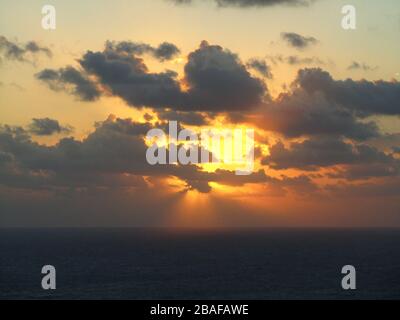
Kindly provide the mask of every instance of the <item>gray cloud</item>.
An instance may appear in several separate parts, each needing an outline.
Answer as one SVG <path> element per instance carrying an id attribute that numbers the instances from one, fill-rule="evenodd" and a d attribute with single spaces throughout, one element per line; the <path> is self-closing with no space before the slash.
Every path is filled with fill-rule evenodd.
<path id="1" fill-rule="evenodd" d="M 245 110 L 260 104 L 265 95 L 269 98 L 266 88 L 262 81 L 252 77 L 240 61 L 236 55 L 216 45 L 210 45 L 203 40 L 199 49 L 189 54 L 188 61 L 185 67 L 185 78 L 190 87 L 188 92 L 189 96 L 189 105 L 202 109 L 215 110 Z"/>
<path id="2" fill-rule="evenodd" d="M 95 186 L 100 182 L 99 186 L 107 187 L 107 177 L 111 177 L 110 182 L 114 188 L 120 180 L 122 189 L 126 187 L 126 180 L 125 175 L 135 176 L 134 183 L 142 183 L 143 176 L 158 177 L 176 177 L 187 183 L 188 187 L 204 192 L 208 192 L 212 190 L 204 186 L 212 181 L 228 185 L 241 185 L 266 181 L 266 176 L 262 170 L 249 176 L 236 176 L 234 171 L 220 170 L 213 172 L 207 172 L 195 165 L 178 166 L 174 165 L 149 165 L 146 160 L 146 153 L 147 147 L 143 137 L 152 126 L 148 123 L 140 123 L 134 122 L 130 119 L 121 119 L 110 116 L 108 120 L 96 124 L 96 129 L 87 137 L 81 141 L 70 138 L 62 138 L 56 145 L 50 146 L 43 145 L 33 142 L 28 132 L 19 127 L 0 126 L 0 160 L 1 165 L 0 174 L 1 179 L 0 185 L 22 188 L 47 189 L 53 191 L 58 188 L 77 188 L 89 186 Z"/>
<path id="3" fill-rule="evenodd" d="M 127 56 L 114 51 L 107 50 L 103 52 L 93 52 L 89 51 L 84 55 L 80 61 L 81 65 L 86 72 L 98 78 L 99 82 L 110 90 L 113 95 L 120 97 L 130 105 L 136 107 L 144 107 L 144 106 L 156 108 L 175 107 L 183 107 L 184 95 L 180 88 L 176 73 L 171 71 L 167 71 L 159 73 L 150 73 L 147 68 L 142 59 L 132 56 Z"/>
<path id="4" fill-rule="evenodd" d="M 285 32 L 281 34 L 281 38 L 286 41 L 289 45 L 297 49 L 305 49 L 309 47 L 318 43 L 317 39 L 313 37 L 306 37 L 296 33 L 290 32 L 289 33 Z"/>
<path id="5" fill-rule="evenodd" d="M 154 56 L 161 60 L 161 61 L 165 60 L 169 60 L 173 58 L 180 53 L 180 51 L 174 44 L 166 42 L 164 42 L 157 47 L 154 52 Z"/>
<path id="6" fill-rule="evenodd" d="M 16 190 L 21 194 L 25 189 L 34 192 L 46 192 L 61 197 L 90 192 L 98 195 L 102 191 L 101 198 L 108 197 L 115 192 L 121 193 L 134 188 L 135 194 L 143 192 L 151 188 L 145 180 L 144 176 L 157 185 L 157 179 L 168 177 L 176 177 L 185 182 L 187 186 L 180 190 L 181 194 L 192 189 L 202 193 L 208 193 L 212 191 L 211 182 L 232 186 L 243 186 L 247 184 L 266 184 L 270 191 L 275 190 L 283 195 L 289 190 L 303 195 L 308 190 L 316 190 L 316 187 L 309 178 L 303 177 L 292 178 L 286 177 L 279 179 L 270 177 L 265 174 L 264 169 L 247 176 L 238 176 L 232 171 L 219 169 L 214 172 L 203 171 L 195 165 L 166 165 L 150 166 L 145 159 L 146 147 L 143 139 L 146 131 L 153 126 L 147 123 L 137 123 L 129 119 L 121 119 L 111 116 L 106 121 L 97 123 L 96 128 L 89 136 L 81 141 L 70 138 L 61 139 L 55 146 L 49 146 L 41 145 L 32 141 L 28 132 L 19 127 L 0 126 L 0 197 L 4 187 Z M 160 185 L 157 193 L 157 197 L 162 191 L 164 186 Z"/>
<path id="7" fill-rule="evenodd" d="M 56 120 L 48 118 L 34 118 L 29 126 L 29 131 L 35 135 L 44 136 L 45 136 L 62 133 L 68 134 L 72 132 L 72 128 L 69 126 L 61 126 L 59 122 Z"/>
<path id="8" fill-rule="evenodd" d="M 351 110 L 348 110 L 335 103 L 328 100 L 322 94 L 309 94 L 301 89 L 296 89 L 292 92 L 282 94 L 279 98 L 271 103 L 266 105 L 263 111 L 262 120 L 259 121 L 258 125 L 267 130 L 271 130 L 281 133 L 287 137 L 298 137 L 304 135 L 317 135 L 344 136 L 352 139 L 363 140 L 379 136 L 380 133 L 378 127 L 373 121 L 365 122 L 359 121 Z"/>
<path id="9" fill-rule="evenodd" d="M 373 115 L 400 115 L 400 83 L 396 81 L 389 82 L 381 80 L 372 82 L 365 80 L 355 81 L 351 79 L 341 80 L 334 80 L 328 72 L 316 68 L 314 69 L 304 69 L 299 71 L 296 83 L 303 90 L 310 94 L 321 93 L 330 101 L 338 104 L 362 117 Z"/>
<path id="10" fill-rule="evenodd" d="M 346 164 L 364 165 L 368 165 L 367 170 L 375 168 L 370 165 L 376 165 L 390 167 L 389 171 L 393 172 L 395 167 L 399 168 L 400 162 L 391 155 L 388 155 L 370 146 L 363 144 L 359 144 L 353 145 L 334 138 L 316 137 L 300 143 L 291 143 L 289 150 L 280 142 L 270 148 L 270 155 L 262 162 L 269 165 L 275 169 L 284 169 L 293 168 L 305 170 L 314 170 L 320 167 L 327 167 Z"/>
<path id="11" fill-rule="evenodd" d="M 382 134 L 378 137 L 372 139 L 368 141 L 368 144 L 377 148 L 388 151 L 389 153 L 392 149 L 392 151 L 396 149 L 396 147 L 400 146 L 400 133 L 385 133 L 387 134 Z"/>
<path id="12" fill-rule="evenodd" d="M 136 55 L 150 54 L 161 61 L 170 60 L 178 55 L 180 51 L 174 44 L 166 42 L 161 43 L 158 47 L 154 47 L 148 44 L 128 41 L 117 42 L 111 41 L 106 41 L 106 50 L 114 51 L 119 53 L 123 52 Z"/>
<path id="13" fill-rule="evenodd" d="M 41 53 L 45 54 L 46 56 L 51 57 L 52 53 L 49 48 L 40 46 L 39 44 L 33 41 L 30 41 L 25 44 L 20 44 L 10 41 L 4 36 L 0 36 L 0 54 L 1 52 L 3 57 L 10 60 L 14 60 L 22 62 L 29 61 L 28 54 L 35 55 Z"/>
<path id="14" fill-rule="evenodd" d="M 101 94 L 95 83 L 79 71 L 74 68 L 70 66 L 56 70 L 50 69 L 45 69 L 35 75 L 37 79 L 47 84 L 51 89 L 56 91 L 63 90 L 69 92 L 74 95 L 79 99 L 85 101 L 93 101 L 99 98 Z M 72 87 L 72 90 L 69 88 Z"/>
<path id="15" fill-rule="evenodd" d="M 322 197 L 321 191 L 330 195 L 348 197 L 383 197 L 382 201 L 399 196 L 399 180 L 390 167 L 395 168 L 390 155 L 384 155 L 374 148 L 356 144 L 350 149 L 346 140 L 313 141 L 303 142 L 284 149 L 283 165 L 290 165 L 290 158 L 300 155 L 304 168 L 330 165 L 334 157 L 344 163 L 334 178 L 343 179 L 363 179 L 369 176 L 379 177 L 366 183 L 359 181 L 355 184 L 340 182 L 326 187 L 314 184 L 315 173 L 293 177 L 282 176 L 278 178 L 269 176 L 262 170 L 248 176 L 241 177 L 228 170 L 218 170 L 214 172 L 207 172 L 194 165 L 182 166 L 148 166 L 144 157 L 146 146 L 143 139 L 147 131 L 154 126 L 149 123 L 138 123 L 130 119 L 121 119 L 111 116 L 105 121 L 98 122 L 93 132 L 81 140 L 66 138 L 51 146 L 43 145 L 32 140 L 29 132 L 20 127 L 0 126 L 0 198 L 3 226 L 26 226 L 122 226 L 133 225 L 138 226 L 163 225 L 176 217 L 176 209 L 190 189 L 203 193 L 213 192 L 210 182 L 239 187 L 248 184 L 258 184 L 257 192 L 269 197 L 284 196 L 287 192 L 303 198 Z M 223 225 L 243 226 L 243 223 L 258 225 L 270 220 L 252 220 L 252 214 L 246 201 L 236 201 L 234 196 L 218 206 L 218 193 L 211 193 L 208 199 L 216 212 L 215 218 Z M 385 210 L 393 208 L 394 216 L 398 211 L 398 198 L 385 205 Z M 203 207 L 192 206 L 190 210 L 199 210 L 189 219 L 197 225 L 196 217 L 204 217 L 200 214 Z M 185 182 L 187 186 L 175 185 L 172 181 L 165 182 L 164 177 L 176 177 Z M 279 215 L 268 215 L 267 207 L 262 207 L 255 216 L 283 216 Z M 365 208 L 361 208 L 362 216 L 359 220 L 364 222 Z M 337 219 L 336 210 L 331 217 Z M 317 212 L 310 219 L 320 216 Z M 299 213 L 295 202 L 295 213 Z M 372 213 L 378 206 L 367 212 Z M 350 204 L 345 203 L 343 209 Z"/>
<path id="16" fill-rule="evenodd" d="M 353 61 L 351 65 L 348 66 L 347 70 L 354 70 L 371 71 L 375 70 L 379 67 L 372 67 L 365 63 L 361 63 L 359 62 Z"/>
<path id="17" fill-rule="evenodd" d="M 278 132 L 287 137 L 294 137 L 318 135 L 345 137 L 356 140 L 378 139 L 382 134 L 376 122 L 367 118 L 376 115 L 391 115 L 395 116 L 400 114 L 400 83 L 396 81 L 389 82 L 381 80 L 377 81 L 370 81 L 364 80 L 356 81 L 351 79 L 343 80 L 335 80 L 329 73 L 318 68 L 299 70 L 297 77 L 290 87 L 288 92 L 281 93 L 277 99 L 265 104 L 261 112 L 261 117 L 252 121 L 251 117 L 245 117 L 244 121 L 251 121 L 264 129 Z"/>
<path id="18" fill-rule="evenodd" d="M 108 42 L 103 52 L 96 52 L 88 51 L 79 61 L 83 70 L 79 71 L 71 67 L 64 68 L 57 70 L 46 69 L 35 75 L 38 79 L 46 83 L 54 90 L 68 90 L 68 85 L 73 85 L 72 93 L 82 100 L 91 101 L 99 97 L 100 93 L 98 87 L 104 87 L 105 91 L 122 98 L 130 105 L 136 107 L 149 107 L 159 109 L 168 108 L 183 111 L 213 111 L 217 112 L 234 110 L 243 111 L 256 107 L 269 98 L 269 94 L 265 85 L 260 79 L 252 77 L 246 68 L 235 54 L 216 45 L 211 45 L 203 41 L 198 49 L 189 54 L 187 63 L 184 68 L 185 82 L 188 86 L 187 90 L 182 89 L 176 73 L 168 70 L 160 73 L 151 73 L 141 58 L 125 53 L 129 49 L 131 53 L 141 49 L 130 47 L 125 44 L 124 49 L 116 48 Z M 91 79 L 96 79 L 97 84 Z"/>
<path id="19" fill-rule="evenodd" d="M 250 59 L 247 63 L 247 67 L 255 70 L 259 73 L 264 77 L 268 79 L 272 79 L 273 77 L 270 66 L 264 61 L 266 60 L 264 60 L 253 58 L 254 59 Z"/>
<path id="20" fill-rule="evenodd" d="M 112 191 L 130 188 L 139 188 L 143 190 L 149 187 L 143 177 L 148 177 L 155 181 L 159 178 L 176 177 L 185 182 L 187 186 L 179 191 L 196 190 L 203 193 L 211 192 L 210 182 L 215 182 L 223 185 L 236 186 L 259 183 L 266 184 L 284 193 L 286 189 L 302 193 L 307 188 L 315 188 L 312 182 L 307 178 L 293 178 L 283 177 L 279 179 L 270 177 L 265 174 L 264 169 L 247 176 L 237 176 L 234 171 L 218 169 L 214 172 L 207 172 L 195 165 L 160 165 L 152 166 L 148 164 L 145 158 L 147 147 L 144 141 L 144 136 L 152 126 L 148 123 L 138 123 L 128 119 L 121 119 L 110 116 L 107 120 L 96 124 L 96 129 L 87 137 L 81 141 L 70 138 L 62 138 L 56 145 L 46 146 L 33 142 L 28 132 L 19 127 L 0 126 L 0 186 L 17 189 L 27 189 L 49 192 L 66 195 L 72 191 L 77 192 L 83 188 L 100 188 Z"/>
<path id="21" fill-rule="evenodd" d="M 361 164 L 355 164 L 346 166 L 338 170 L 334 173 L 327 176 L 333 178 L 337 178 L 349 180 L 364 180 L 372 178 L 393 177 L 400 175 L 400 166 L 399 161 L 391 161 L 391 163 L 383 163 Z"/>
<path id="22" fill-rule="evenodd" d="M 181 112 L 173 110 L 165 109 L 167 110 L 161 110 L 157 112 L 158 116 L 159 119 L 168 120 L 178 121 L 180 123 L 184 125 L 200 126 L 208 124 L 208 120 L 207 115 L 202 113 L 196 112 Z"/>
<path id="23" fill-rule="evenodd" d="M 269 183 L 272 187 L 277 188 L 281 188 L 284 193 L 288 190 L 302 195 L 306 195 L 310 196 L 312 194 L 318 192 L 319 188 L 307 175 L 301 175 L 296 177 L 290 177 L 284 176 L 280 179 L 272 179 Z"/>
<path id="24" fill-rule="evenodd" d="M 275 64 L 279 62 L 280 63 L 286 63 L 293 66 L 300 65 L 323 65 L 327 64 L 324 61 L 317 57 L 300 57 L 296 55 L 282 56 L 284 55 L 277 55 L 275 56 L 270 56 L 269 59 Z"/>

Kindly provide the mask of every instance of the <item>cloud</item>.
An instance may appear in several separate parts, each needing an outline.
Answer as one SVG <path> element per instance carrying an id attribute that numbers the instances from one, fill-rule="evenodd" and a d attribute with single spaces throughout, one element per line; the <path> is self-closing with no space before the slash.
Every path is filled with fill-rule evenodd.
<path id="1" fill-rule="evenodd" d="M 315 170 L 321 167 L 327 167 L 346 164 L 365 165 L 369 166 L 365 168 L 370 168 L 370 165 L 383 165 L 394 168 L 399 166 L 400 162 L 391 155 L 388 155 L 370 146 L 363 144 L 352 144 L 333 138 L 319 137 L 315 137 L 304 141 L 292 143 L 288 149 L 280 142 L 270 147 L 270 155 L 264 159 L 263 163 L 275 169 L 285 169 L 294 168 L 304 170 Z"/>
<path id="2" fill-rule="evenodd" d="M 146 176 L 155 177 L 175 177 L 187 183 L 190 188 L 198 189 L 202 185 L 201 192 L 211 191 L 211 188 L 204 188 L 205 184 L 212 182 L 229 185 L 244 185 L 248 183 L 255 183 L 266 180 L 265 172 L 261 171 L 247 176 L 236 176 L 234 171 L 220 170 L 213 172 L 206 172 L 196 165 L 149 165 L 146 159 L 147 146 L 144 140 L 145 135 L 153 126 L 148 123 L 141 123 L 135 122 L 130 119 L 122 119 L 111 116 L 105 121 L 97 123 L 94 131 L 81 141 L 70 138 L 62 138 L 56 145 L 50 146 L 42 145 L 32 141 L 30 134 L 21 127 L 0 126 L 0 149 L 3 162 L 13 160 L 13 165 L 2 166 L 1 180 L 0 184 L 14 187 L 46 189 L 53 191 L 57 188 L 77 188 L 89 185 L 96 186 L 100 174 L 102 181 L 101 187 L 107 187 L 107 176 L 113 177 L 110 181 L 115 188 L 115 183 L 120 180 L 125 181 L 125 175 L 140 177 Z M 126 188 L 125 184 L 121 184 L 120 188 Z M 136 182 L 141 180 L 137 177 Z"/>
<path id="3" fill-rule="evenodd" d="M 117 42 L 113 41 L 106 41 L 106 50 L 114 51 L 119 53 L 124 52 L 129 54 L 138 55 L 142 55 L 146 53 L 150 54 L 154 57 L 161 61 L 170 60 L 177 56 L 180 52 L 179 48 L 174 45 L 174 44 L 166 42 L 161 43 L 158 47 L 154 47 L 148 44 L 128 41 Z"/>
<path id="4" fill-rule="evenodd" d="M 186 213 L 189 198 L 191 211 L 190 222 L 198 227 L 198 219 L 203 219 L 204 211 L 212 207 L 216 212 L 206 211 L 222 225 L 269 225 L 271 217 L 287 217 L 287 222 L 293 222 L 293 216 L 301 215 L 301 224 L 311 205 L 316 207 L 314 216 L 308 218 L 320 217 L 320 213 L 324 212 L 324 219 L 337 219 L 337 211 L 328 214 L 315 199 L 324 196 L 324 200 L 329 200 L 328 196 L 334 196 L 335 203 L 344 197 L 363 197 L 364 201 L 355 203 L 365 203 L 365 197 L 382 197 L 386 202 L 385 210 L 392 208 L 394 213 L 398 212 L 399 181 L 393 157 L 365 144 L 357 144 L 344 140 L 327 139 L 323 137 L 316 137 L 278 149 L 270 148 L 271 153 L 282 168 L 294 164 L 308 170 L 329 166 L 339 160 L 341 164 L 330 169 L 333 178 L 344 182 L 322 185 L 314 181 L 322 175 L 316 171 L 294 176 L 277 175 L 270 176 L 262 169 L 249 176 L 236 176 L 232 171 L 219 169 L 214 172 L 208 172 L 195 165 L 169 165 L 149 166 L 145 158 L 146 145 L 143 136 L 155 125 L 110 116 L 107 120 L 96 123 L 92 132 L 84 139 L 64 138 L 50 146 L 33 141 L 30 132 L 20 127 L 0 126 L 0 198 L 3 225 L 68 226 L 158 226 L 177 223 L 176 218 L 180 216 L 180 210 Z M 220 197 L 220 190 L 213 190 L 213 183 L 236 187 L 235 195 Z M 270 199 L 283 196 L 295 201 L 287 201 L 276 211 L 265 205 Z M 252 197 L 257 197 L 263 204 L 258 210 L 250 205 Z M 373 209 L 362 210 L 360 221 L 364 221 L 365 213 L 371 214 L 378 207 L 374 205 Z M 369 175 L 375 179 L 353 183 L 349 180 L 366 179 Z M 202 194 L 192 198 L 185 195 L 194 191 Z M 343 203 L 339 209 L 347 208 L 350 203 Z M 207 193 L 207 208 L 202 204 Z M 297 211 L 307 202 L 303 212 Z M 390 201 L 386 201 L 391 197 L 397 197 Z M 259 220 L 252 217 L 264 217 Z"/>
<path id="5" fill-rule="evenodd" d="M 317 39 L 313 37 L 306 37 L 296 33 L 290 32 L 289 33 L 283 32 L 285 33 L 281 33 L 281 38 L 287 42 L 291 47 L 298 49 L 305 49 L 309 47 L 318 43 Z"/>
<path id="6" fill-rule="evenodd" d="M 381 115 L 394 116 L 400 115 L 400 83 L 396 81 L 387 82 L 382 80 L 374 81 L 361 80 L 357 81 L 351 79 L 341 80 L 335 80 L 329 73 L 318 68 L 300 69 L 296 78 L 291 85 L 289 91 L 281 93 L 275 100 L 265 103 L 258 114 L 244 116 L 243 122 L 251 122 L 263 129 L 280 133 L 286 137 L 292 138 L 304 136 L 322 135 L 336 137 L 344 137 L 356 140 L 376 139 L 383 134 L 374 119 L 368 117 Z"/>
<path id="7" fill-rule="evenodd" d="M 259 73 L 264 77 L 268 79 L 272 79 L 273 77 L 270 68 L 264 60 L 253 58 L 254 59 L 250 59 L 247 63 L 247 67 L 255 70 Z"/>
<path id="8" fill-rule="evenodd" d="M 263 169 L 246 176 L 237 176 L 234 171 L 219 169 L 213 172 L 204 171 L 198 165 L 149 165 L 145 158 L 147 147 L 144 141 L 144 136 L 153 125 L 146 123 L 138 123 L 128 119 L 121 119 L 111 115 L 107 120 L 97 123 L 94 131 L 81 141 L 73 138 L 62 138 L 57 144 L 50 146 L 42 145 L 31 140 L 30 133 L 19 127 L 0 126 L 0 197 L 4 188 L 13 189 L 16 194 L 28 189 L 32 193 L 36 192 L 49 193 L 55 196 L 67 197 L 84 192 L 92 192 L 97 195 L 102 190 L 101 198 L 106 197 L 116 192 L 121 193 L 134 189 L 136 194 L 151 189 L 154 184 L 159 188 L 154 196 L 157 197 L 167 189 L 172 187 L 177 192 L 183 193 L 192 190 L 196 190 L 201 193 L 212 193 L 211 183 L 235 187 L 240 187 L 249 184 L 261 184 L 283 195 L 288 191 L 300 194 L 305 194 L 306 190 L 317 190 L 317 186 L 306 176 L 273 178 L 267 175 Z M 186 184 L 177 186 L 166 186 L 162 179 L 174 177 Z"/>
<path id="9" fill-rule="evenodd" d="M 176 121 L 181 124 L 185 125 L 196 126 L 200 126 L 207 125 L 209 122 L 206 114 L 201 113 L 197 112 L 181 112 L 173 110 L 167 109 L 165 110 L 161 110 L 157 112 L 158 118 L 163 120 L 172 121 Z"/>
<path id="10" fill-rule="evenodd" d="M 101 94 L 95 83 L 86 76 L 81 72 L 70 66 L 56 70 L 50 69 L 45 69 L 35 75 L 37 79 L 45 83 L 53 90 L 57 91 L 62 90 L 70 93 L 74 95 L 79 99 L 85 101 L 93 101 L 99 98 Z"/>
<path id="11" fill-rule="evenodd" d="M 180 51 L 175 45 L 170 43 L 165 42 L 161 44 L 160 44 L 158 48 L 156 48 L 153 54 L 154 54 L 154 56 L 162 61 L 165 60 L 169 60 L 173 58 L 179 54 L 181 52 Z"/>
<path id="12" fill-rule="evenodd" d="M 336 178 L 348 180 L 364 180 L 374 178 L 391 177 L 400 176 L 400 165 L 399 161 L 391 161 L 391 163 L 383 163 L 361 164 L 356 164 L 345 166 L 339 169 L 335 172 L 328 175 L 331 178 Z"/>
<path id="13" fill-rule="evenodd" d="M 52 53 L 50 49 L 46 47 L 42 47 L 38 45 L 35 41 L 30 41 L 25 44 L 25 51 L 33 53 L 43 53 L 47 55 L 48 57 L 52 57 Z"/>
<path id="14" fill-rule="evenodd" d="M 292 92 L 280 94 L 279 98 L 264 107 L 263 112 L 260 117 L 255 118 L 256 124 L 266 130 L 275 131 L 280 133 L 287 137 L 291 138 L 303 136 L 323 135 L 330 136 L 342 136 L 358 140 L 364 140 L 379 136 L 380 133 L 378 127 L 373 121 L 363 122 L 357 119 L 352 111 L 346 109 L 335 103 L 328 100 L 324 95 L 318 94 L 310 94 L 299 88 L 295 88 Z"/>
<path id="15" fill-rule="evenodd" d="M 304 6 L 307 6 L 316 1 L 314 0 L 213 0 L 219 7 L 239 7 L 243 8 L 254 7 L 264 7 L 278 5 Z M 177 4 L 190 4 L 196 1 L 192 0 L 167 0 L 173 2 Z"/>
<path id="16" fill-rule="evenodd" d="M 363 63 L 358 63 L 360 62 L 353 61 L 351 65 L 348 66 L 347 70 L 356 70 L 369 71 L 373 71 L 377 69 L 379 67 L 372 67 L 367 64 Z"/>
<path id="17" fill-rule="evenodd" d="M 300 57 L 296 55 L 282 56 L 284 55 L 278 55 L 274 56 L 270 56 L 269 59 L 275 64 L 279 62 L 280 63 L 286 63 L 293 66 L 300 65 L 313 65 L 311 64 L 318 65 L 323 65 L 327 64 L 324 61 L 317 57 Z"/>
<path id="18" fill-rule="evenodd" d="M 389 82 L 381 80 L 377 81 L 370 81 L 364 80 L 356 81 L 351 79 L 341 80 L 334 80 L 329 73 L 318 68 L 312 69 L 303 69 L 298 72 L 298 76 L 296 82 L 299 87 L 310 94 L 321 93 L 330 101 L 340 105 L 344 108 L 357 114 L 357 116 L 364 117 L 372 115 L 400 115 L 400 83 L 396 81 Z"/>
<path id="19" fill-rule="evenodd" d="M 104 91 L 120 97 L 133 107 L 148 107 L 158 109 L 168 108 L 181 111 L 209 111 L 218 112 L 234 110 L 243 111 L 253 108 L 261 104 L 265 100 L 270 98 L 265 84 L 259 79 L 251 76 L 246 68 L 235 54 L 216 45 L 210 45 L 204 40 L 198 49 L 189 54 L 187 63 L 184 68 L 184 82 L 188 88 L 183 90 L 175 72 L 167 70 L 159 73 L 150 73 L 142 58 L 132 54 L 133 49 L 127 54 L 128 50 L 124 44 L 124 49 L 116 48 L 108 43 L 104 52 L 87 51 L 80 60 L 82 71 L 69 67 L 56 70 L 46 69 L 36 75 L 38 79 L 44 81 L 54 90 L 67 89 L 66 85 L 73 85 L 72 93 L 83 100 L 92 101 L 99 97 L 100 93 L 97 87 L 103 87 Z M 92 79 L 96 79 L 97 83 L 93 82 Z"/>
<path id="20" fill-rule="evenodd" d="M 155 108 L 178 107 L 183 108 L 184 95 L 177 80 L 177 74 L 172 71 L 167 71 L 159 73 L 150 73 L 147 68 L 142 59 L 134 56 L 129 56 L 113 51 L 107 50 L 103 52 L 95 52 L 89 51 L 80 59 L 80 64 L 87 73 L 97 77 L 100 84 L 108 88 L 112 95 L 120 97 L 128 103 L 128 105 L 136 107 L 142 107 L 146 106 Z"/>
<path id="21" fill-rule="evenodd" d="M 32 134 L 40 136 L 46 136 L 55 134 L 64 133 L 68 134 L 72 132 L 72 128 L 69 126 L 61 126 L 59 122 L 56 120 L 48 118 L 34 118 L 29 126 L 29 130 Z"/>
<path id="22" fill-rule="evenodd" d="M 316 193 L 319 189 L 318 185 L 313 182 L 307 175 L 301 175 L 296 177 L 290 177 L 284 176 L 280 179 L 271 179 L 269 184 L 274 188 L 281 188 L 285 193 L 287 189 L 288 190 L 302 195 L 306 195 L 310 196 L 311 194 Z"/>
<path id="23" fill-rule="evenodd" d="M 188 90 L 189 100 L 189 105 L 203 109 L 218 111 L 237 110 L 245 110 L 258 105 L 262 102 L 264 96 L 269 97 L 263 82 L 256 78 L 252 77 L 236 55 L 216 45 L 210 45 L 204 40 L 198 49 L 189 54 L 187 63 L 184 68 L 185 72 L 185 79 L 191 88 Z"/>
<path id="24" fill-rule="evenodd" d="M 188 183 L 189 186 L 203 193 L 207 193 L 211 191 L 211 187 L 209 185 L 210 182 L 216 182 L 223 185 L 234 186 L 243 186 L 250 183 L 264 183 L 270 181 L 270 178 L 265 174 L 264 170 L 260 169 L 259 171 L 246 176 L 241 176 L 233 174 L 232 171 L 218 169 L 214 172 L 199 172 L 192 167 L 188 166 L 189 170 L 184 170 L 177 176 Z"/>
<path id="25" fill-rule="evenodd" d="M 42 53 L 49 57 L 52 57 L 52 53 L 49 48 L 40 46 L 39 44 L 33 41 L 30 41 L 24 44 L 19 44 L 15 42 L 9 41 L 5 36 L 0 36 L 0 53 L 2 53 L 2 57 L 7 59 L 12 60 L 23 62 L 29 61 L 30 56 L 28 55 L 34 56 L 38 54 Z"/>

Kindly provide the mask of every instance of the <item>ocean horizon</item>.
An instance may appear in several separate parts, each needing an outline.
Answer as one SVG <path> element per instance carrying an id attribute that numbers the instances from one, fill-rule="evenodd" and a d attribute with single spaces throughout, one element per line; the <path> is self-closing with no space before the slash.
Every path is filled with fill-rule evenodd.
<path id="1" fill-rule="evenodd" d="M 1 256 L 0 261 L 0 299 L 141 299 L 244 300 L 288 299 L 400 299 L 400 229 L 323 229 L 319 228 L 219 229 L 210 230 L 149 228 L 93 228 L 17 229 L 0 229 Z M 41 287 L 41 270 L 44 265 L 53 265 L 57 272 L 57 289 L 45 291 Z M 357 272 L 357 290 L 343 290 L 341 286 L 341 270 L 344 265 L 353 265 Z"/>

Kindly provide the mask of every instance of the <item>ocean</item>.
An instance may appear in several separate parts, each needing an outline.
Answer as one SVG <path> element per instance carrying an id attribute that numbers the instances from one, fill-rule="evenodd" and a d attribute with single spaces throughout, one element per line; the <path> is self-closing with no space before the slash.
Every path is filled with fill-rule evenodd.
<path id="1" fill-rule="evenodd" d="M 236 300 L 293 299 L 400 299 L 400 230 L 390 229 L 261 229 L 227 230 L 152 229 L 122 228 L 118 229 L 0 229 L 0 299 L 210 299 Z M 44 265 L 53 265 L 56 269 L 57 289 L 45 291 L 41 287 L 41 270 Z M 353 265 L 356 269 L 356 290 L 343 290 L 341 286 L 342 275 L 341 270 L 344 265 Z"/>

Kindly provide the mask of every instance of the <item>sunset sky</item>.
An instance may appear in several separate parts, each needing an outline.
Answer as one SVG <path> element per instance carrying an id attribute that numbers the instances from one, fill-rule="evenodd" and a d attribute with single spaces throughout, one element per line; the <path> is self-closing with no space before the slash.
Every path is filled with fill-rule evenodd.
<path id="1" fill-rule="evenodd" d="M 0 226 L 165 226 L 182 227 L 315 226 L 400 227 L 400 4 L 398 0 L 373 1 L 305 0 L 245 0 L 63 1 L 20 1 L 2 0 L 0 7 Z M 169 120 L 178 120 L 180 127 L 198 131 L 204 128 L 250 128 L 255 130 L 255 172 L 248 176 L 237 176 L 231 167 L 223 165 L 149 165 L 146 161 L 146 133 L 152 128 L 165 128 Z M 357 10 L 357 30 L 344 30 L 341 25 L 343 5 L 352 4 Z M 56 30 L 43 30 L 41 9 L 46 3 L 56 7 Z"/>

